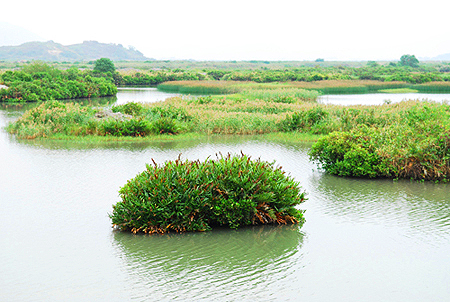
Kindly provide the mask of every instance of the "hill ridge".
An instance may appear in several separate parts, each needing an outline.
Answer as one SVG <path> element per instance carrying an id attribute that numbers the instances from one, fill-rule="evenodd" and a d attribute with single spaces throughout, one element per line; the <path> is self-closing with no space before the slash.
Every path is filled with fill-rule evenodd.
<path id="1" fill-rule="evenodd" d="M 41 42 L 37 41 L 31 42 L 27 42 L 17 46 L 0 46 L 0 60 L 7 61 L 26 61 L 30 60 L 53 61 L 89 61 L 96 60 L 100 58 L 108 58 L 114 61 L 140 61 L 151 60 L 132 47 L 126 48 L 121 44 L 107 43 L 101 43 L 97 41 L 83 41 L 83 43 L 68 45 L 62 45 L 51 40 L 46 42 Z"/>

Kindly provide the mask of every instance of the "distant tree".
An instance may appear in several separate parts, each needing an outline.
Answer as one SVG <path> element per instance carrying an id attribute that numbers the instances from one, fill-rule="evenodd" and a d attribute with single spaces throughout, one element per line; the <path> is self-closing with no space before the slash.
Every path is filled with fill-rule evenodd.
<path id="1" fill-rule="evenodd" d="M 400 59 L 399 65 L 403 66 L 418 67 L 419 65 L 419 60 L 414 56 L 416 55 L 403 55 Z"/>
<path id="2" fill-rule="evenodd" d="M 114 63 L 108 58 L 102 58 L 95 61 L 94 69 L 92 70 L 99 72 L 106 73 L 104 72 L 109 72 L 114 73 L 116 69 L 115 68 Z"/>
<path id="3" fill-rule="evenodd" d="M 368 61 L 367 64 L 367 66 L 374 67 L 376 67 L 380 65 L 375 61 Z"/>
<path id="4" fill-rule="evenodd" d="M 318 58 L 314 61 L 317 62 L 323 62 L 326 61 L 322 58 Z"/>

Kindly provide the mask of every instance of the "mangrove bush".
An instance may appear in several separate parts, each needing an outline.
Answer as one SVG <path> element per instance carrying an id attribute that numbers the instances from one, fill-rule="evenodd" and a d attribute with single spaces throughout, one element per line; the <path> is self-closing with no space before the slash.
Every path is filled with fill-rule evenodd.
<path id="1" fill-rule="evenodd" d="M 69 99 L 109 96 L 115 95 L 117 91 L 113 78 L 102 75 L 97 75 L 89 71 L 80 71 L 74 67 L 67 70 L 60 70 L 48 65 L 44 63 L 35 62 L 25 66 L 20 70 L 12 71 L 8 70 L 0 74 L 0 83 L 8 87 L 5 89 L 0 89 L 0 102 L 15 102 L 19 101 L 26 102 Z"/>

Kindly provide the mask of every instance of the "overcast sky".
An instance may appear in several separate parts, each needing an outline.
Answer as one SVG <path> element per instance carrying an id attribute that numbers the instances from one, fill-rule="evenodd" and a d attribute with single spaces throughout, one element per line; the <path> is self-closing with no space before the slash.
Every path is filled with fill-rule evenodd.
<path id="1" fill-rule="evenodd" d="M 148 57 L 158 59 L 235 60 L 310 60 L 321 58 L 328 60 L 398 60 L 402 54 L 413 54 L 417 57 L 430 57 L 450 52 L 450 30 L 446 0 L 429 0 L 425 2 L 386 0 L 373 1 L 335 0 L 289 1 L 284 0 L 264 1 L 229 0 L 225 1 L 188 0 L 134 1 L 92 1 L 80 0 L 67 2 L 50 0 L 30 1 L 15 0 L 2 3 L 0 20 L 23 27 L 46 39 L 66 45 L 80 43 L 86 40 L 94 40 L 104 43 L 113 43 L 133 46 Z"/>

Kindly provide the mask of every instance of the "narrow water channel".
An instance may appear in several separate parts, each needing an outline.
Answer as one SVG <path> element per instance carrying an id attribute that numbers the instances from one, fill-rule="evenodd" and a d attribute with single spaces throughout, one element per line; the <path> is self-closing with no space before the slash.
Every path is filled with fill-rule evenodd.
<path id="1" fill-rule="evenodd" d="M 0 108 L 0 268 L 1 272 L 0 295 L 2 301 L 299 301 L 447 301 L 450 297 L 450 185 L 407 181 L 348 179 L 323 174 L 308 158 L 309 144 L 284 144 L 261 140 L 257 137 L 226 137 L 193 141 L 130 143 L 101 143 L 89 145 L 70 142 L 31 140 L 17 140 L 2 128 L 26 108 L 4 107 Z M 138 235 L 114 232 L 108 214 L 119 199 L 118 190 L 126 181 L 142 171 L 152 158 L 159 163 L 177 158 L 180 153 L 183 159 L 202 160 L 217 153 L 242 152 L 263 160 L 274 161 L 300 182 L 309 199 L 299 207 L 305 211 L 306 222 L 302 228 L 295 226 L 253 227 L 236 230 L 220 229 L 205 233 L 177 234 L 158 236 Z"/>

